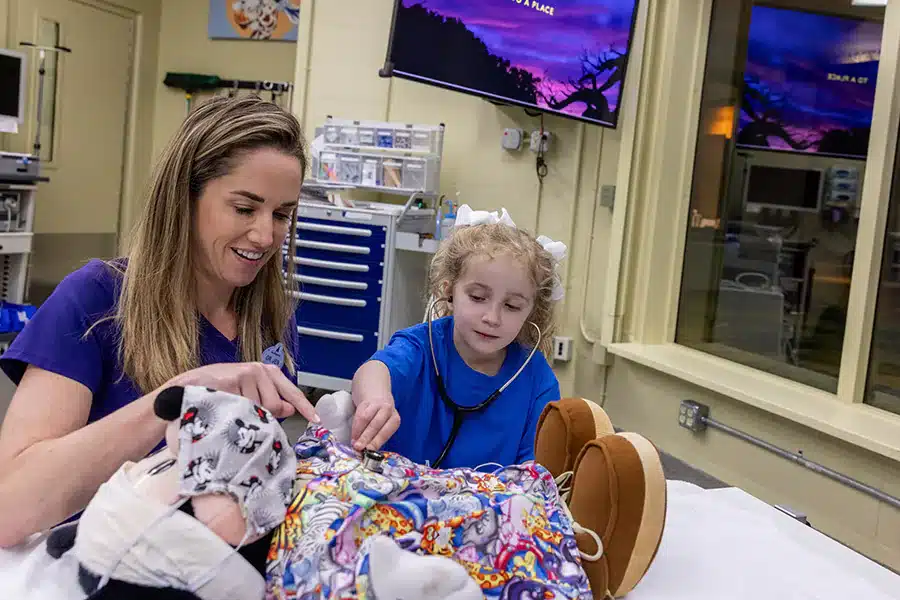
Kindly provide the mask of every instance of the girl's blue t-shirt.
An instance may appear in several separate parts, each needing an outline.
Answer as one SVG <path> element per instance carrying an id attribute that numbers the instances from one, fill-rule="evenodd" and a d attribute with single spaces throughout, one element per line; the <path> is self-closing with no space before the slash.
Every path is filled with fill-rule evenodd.
<path id="1" fill-rule="evenodd" d="M 459 433 L 441 468 L 466 467 L 474 468 L 489 463 L 498 463 L 505 466 L 534 460 L 534 439 L 538 419 L 545 405 L 560 398 L 559 382 L 542 353 L 536 352 L 527 366 L 511 385 L 503 391 L 495 401 L 481 412 L 464 415 Z M 390 371 L 392 393 L 401 421 L 399 429 L 385 445 L 385 450 L 399 453 L 418 463 L 433 462 L 437 459 L 450 435 L 453 421 L 453 410 L 445 405 L 439 394 L 429 345 L 427 324 L 423 323 L 395 333 L 387 346 L 373 355 L 372 359 L 384 363 Z M 502 367 L 496 375 L 488 376 L 469 367 L 458 353 L 452 340 L 453 316 L 434 320 L 433 325 L 435 355 L 442 378 L 451 399 L 461 406 L 475 407 L 510 379 L 525 361 L 530 350 L 516 343 L 510 344 Z"/>
<path id="2" fill-rule="evenodd" d="M 17 386 L 29 364 L 82 383 L 90 390 L 93 396 L 88 422 L 99 420 L 140 397 L 142 393 L 128 376 L 123 376 L 118 354 L 118 338 L 113 320 L 102 321 L 85 337 L 86 331 L 100 320 L 115 313 L 121 287 L 121 274 L 105 262 L 95 259 L 66 277 L 37 311 L 0 359 L 0 367 Z M 237 342 L 227 338 L 201 316 L 200 321 L 200 365 L 240 361 Z M 292 325 L 285 350 L 295 357 L 299 333 Z M 290 378 L 286 367 L 283 372 Z"/>

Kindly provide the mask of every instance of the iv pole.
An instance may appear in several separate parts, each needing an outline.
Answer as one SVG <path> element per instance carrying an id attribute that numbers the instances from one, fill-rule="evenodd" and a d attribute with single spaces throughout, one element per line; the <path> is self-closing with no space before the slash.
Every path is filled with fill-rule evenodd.
<path id="1" fill-rule="evenodd" d="M 36 116 L 37 124 L 33 153 L 35 157 L 40 158 L 40 153 L 41 145 L 40 141 L 43 103 L 43 92 L 45 75 L 46 71 L 45 66 L 46 52 L 71 53 L 71 49 L 66 47 L 57 45 L 53 46 L 45 46 L 34 44 L 30 42 L 20 42 L 20 45 L 36 49 L 39 57 L 39 80 L 38 89 L 37 112 Z"/>

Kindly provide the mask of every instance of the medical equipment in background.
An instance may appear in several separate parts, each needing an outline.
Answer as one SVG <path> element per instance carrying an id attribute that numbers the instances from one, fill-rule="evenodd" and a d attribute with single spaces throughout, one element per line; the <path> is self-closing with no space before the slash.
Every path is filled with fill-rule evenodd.
<path id="1" fill-rule="evenodd" d="M 298 208 L 295 256 L 285 258 L 293 262 L 300 287 L 296 317 L 300 340 L 297 384 L 327 390 L 349 390 L 354 371 L 387 343 L 394 332 L 420 322 L 426 307 L 424 293 L 427 270 L 438 243 L 433 239 L 444 126 L 334 119 L 330 117 L 316 130 L 311 146 L 312 173 L 305 182 Z M 373 192 L 407 197 L 404 205 L 361 200 L 360 193 Z"/>
<path id="2" fill-rule="evenodd" d="M 433 468 L 440 468 L 455 440 L 461 427 L 465 415 L 478 413 L 488 408 L 508 386 L 512 384 L 530 362 L 535 353 L 540 346 L 542 335 L 540 328 L 532 321 L 527 322 L 537 331 L 537 339 L 534 346 L 529 353 L 526 359 L 516 372 L 501 386 L 480 403 L 474 406 L 462 406 L 453 401 L 450 397 L 439 370 L 436 358 L 432 333 L 433 311 L 438 300 L 432 300 L 427 310 L 427 324 L 430 350 L 435 373 L 438 392 L 445 405 L 453 411 L 453 422 L 450 434 L 439 456 L 432 464 Z"/>
<path id="3" fill-rule="evenodd" d="M 21 330 L 34 312 L 34 307 L 25 303 L 29 260 L 32 249 L 34 214 L 38 183 L 49 181 L 40 174 L 40 162 L 34 155 L 0 152 L 0 300 L 0 354 L 4 351 L 12 339 L 12 334 Z"/>
<path id="4" fill-rule="evenodd" d="M 265 80 L 245 80 L 223 79 L 216 75 L 178 72 L 167 72 L 162 83 L 168 87 L 181 90 L 185 93 L 186 114 L 190 113 L 194 95 L 201 92 L 213 92 L 226 90 L 231 97 L 235 96 L 239 90 L 252 90 L 259 96 L 268 91 L 271 102 L 276 102 L 282 95 L 287 94 L 287 106 L 291 107 L 293 91 L 293 84 L 289 82 L 280 82 Z"/>
<path id="5" fill-rule="evenodd" d="M 24 53 L 7 49 L 0 48 L 0 117 L 6 121 L 12 120 L 16 126 L 23 125 L 25 118 L 25 90 L 27 83 L 26 70 L 26 57 Z"/>
<path id="6" fill-rule="evenodd" d="M 71 49 L 66 47 L 57 45 L 53 46 L 46 46 L 34 44 L 30 42 L 20 42 L 21 45 L 34 50 L 38 52 L 38 95 L 36 109 L 36 130 L 33 151 L 34 156 L 41 157 L 41 143 L 40 143 L 42 127 L 43 98 L 44 84 L 46 72 L 45 64 L 46 62 L 46 55 L 48 52 L 63 53 L 72 53 Z"/>
<path id="7" fill-rule="evenodd" d="M 0 152 L 0 354 L 6 349 L 16 333 L 21 330 L 34 313 L 35 307 L 25 303 L 29 261 L 32 245 L 35 204 L 38 183 L 49 181 L 41 172 L 40 148 L 45 60 L 47 52 L 71 52 L 68 48 L 57 46 L 40 46 L 24 41 L 21 45 L 38 52 L 38 103 L 36 109 L 36 132 L 32 154 L 7 152 Z M 4 76 L 0 82 L 0 104 L 2 116 L 14 118 L 18 123 L 24 123 L 27 82 L 27 55 L 23 52 L 0 49 L 0 59 Z"/>

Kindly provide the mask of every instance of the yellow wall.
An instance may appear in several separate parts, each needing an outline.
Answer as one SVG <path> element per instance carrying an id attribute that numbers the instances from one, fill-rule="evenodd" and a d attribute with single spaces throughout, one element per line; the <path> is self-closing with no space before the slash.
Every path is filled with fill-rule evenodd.
<path id="1" fill-rule="evenodd" d="M 578 327 L 594 209 L 599 185 L 614 183 L 620 132 L 546 116 L 543 126 L 554 134 L 553 146 L 546 158 L 550 168 L 541 191 L 535 171 L 535 155 L 526 149 L 512 154 L 500 147 L 502 129 L 515 126 L 530 131 L 539 127 L 539 119 L 526 116 L 521 108 L 500 108 L 481 99 L 404 80 L 379 78 L 378 71 L 383 65 L 388 39 L 393 0 L 311 0 L 304 1 L 298 48 L 296 109 L 308 134 L 329 115 L 341 118 L 398 121 L 446 125 L 441 191 L 452 199 L 459 191 L 460 199 L 476 208 L 493 209 L 505 206 L 519 225 L 570 244 L 568 291 L 561 312 L 562 333 L 579 340 Z M 597 265 L 605 267 L 603 241 L 607 237 L 610 215 L 608 208 L 596 208 Z M 557 368 L 564 393 L 574 393 L 574 366 L 570 364 Z M 591 269 L 591 286 L 602 286 L 602 268 Z M 575 350 L 583 355 L 591 350 L 579 342 Z"/>
<path id="2" fill-rule="evenodd" d="M 215 75 L 227 79 L 293 81 L 296 44 L 291 42 L 232 40 L 209 40 L 207 33 L 208 0 L 161 0 L 162 13 L 159 34 L 160 43 L 155 89 L 156 114 L 153 125 L 153 155 L 156 156 L 180 124 L 186 113 L 184 94 L 178 90 L 168 88 L 162 84 L 166 72 L 185 72 Z M 194 98 L 195 103 L 204 99 L 201 95 Z"/>
<path id="3" fill-rule="evenodd" d="M 741 403 L 618 358 L 608 367 L 602 366 L 603 352 L 586 339 L 597 336 L 604 316 L 601 302 L 612 277 L 607 272 L 611 218 L 610 210 L 596 205 L 598 185 L 616 183 L 622 130 L 606 130 L 551 117 L 545 118 L 545 126 L 557 136 L 548 160 L 551 169 L 541 192 L 534 174 L 534 155 L 526 151 L 512 154 L 500 149 L 500 135 L 504 127 L 535 128 L 537 121 L 517 109 L 499 108 L 479 99 L 406 81 L 380 79 L 376 73 L 383 63 L 393 0 L 307 0 L 304 4 L 296 69 L 298 92 L 294 106 L 308 132 L 328 116 L 447 124 L 441 191 L 480 208 L 508 207 L 517 223 L 562 240 L 571 246 L 566 268 L 567 297 L 560 310 L 561 333 L 576 339 L 574 361 L 556 368 L 564 395 L 576 394 L 604 402 L 616 424 L 646 434 L 662 448 L 708 472 L 771 503 L 784 503 L 808 514 L 815 526 L 877 559 L 900 568 L 900 512 L 775 456 L 711 431 L 697 437 L 676 425 L 678 401 L 688 397 L 708 404 L 718 419 L 789 449 L 802 449 L 806 456 L 895 494 L 900 494 L 895 463 Z M 640 71 L 630 70 L 628 78 L 642 77 Z"/>
<path id="4" fill-rule="evenodd" d="M 783 393 L 768 400 L 784 406 L 784 418 L 691 382 L 691 376 L 675 377 L 616 356 L 609 367 L 579 365 L 576 391 L 591 398 L 599 393 L 616 425 L 647 435 L 660 447 L 708 473 L 773 504 L 785 504 L 808 515 L 813 526 L 893 568 L 900 568 L 900 511 L 787 460 L 713 430 L 694 435 L 676 424 L 680 400 L 689 399 L 709 405 L 713 418 L 820 463 L 895 496 L 900 496 L 897 462 L 789 420 L 790 412 L 813 406 L 801 386 L 784 385 Z M 638 122 L 638 146 L 633 155 L 621 157 L 636 166 L 638 176 L 650 182 L 629 199 L 629 234 L 624 249 L 629 258 L 620 276 L 622 302 L 616 311 L 624 316 L 623 334 L 615 340 L 650 347 L 667 341 L 669 302 L 675 302 L 680 272 L 673 276 L 672 268 L 681 258 L 679 236 L 683 236 L 691 172 L 682 173 L 682 156 L 674 150 L 686 147 L 687 128 L 696 117 L 685 109 L 703 74 L 694 71 L 694 44 L 700 45 L 699 59 L 707 57 L 702 32 L 709 25 L 709 16 L 698 9 L 695 0 L 675 0 L 652 7 L 656 19 L 646 34 L 653 54 L 648 54 L 638 115 L 647 115 L 646 122 Z M 839 7 L 840 0 L 804 4 L 822 10 Z M 737 395 L 736 380 L 723 374 L 721 391 L 730 385 Z M 746 378 L 748 388 L 755 383 L 767 390 L 763 374 L 756 374 L 759 382 Z M 833 412 L 825 402 L 841 403 L 841 399 L 822 399 L 821 412 Z M 693 370 L 709 379 L 717 375 L 696 366 Z M 876 409 L 860 405 L 860 413 L 875 414 Z M 602 311 L 598 303 L 588 302 L 588 311 Z M 676 370 L 688 374 L 693 368 L 685 363 Z M 671 102 L 670 97 L 685 98 L 680 107 Z M 705 60 L 696 60 L 702 70 Z"/>
<path id="5" fill-rule="evenodd" d="M 771 504 L 784 504 L 807 514 L 812 525 L 878 561 L 900 569 L 900 511 L 784 459 L 713 430 L 697 435 L 676 425 L 678 406 L 682 399 L 691 399 L 708 405 L 713 418 L 791 451 L 801 451 L 806 458 L 823 464 L 896 496 L 900 496 L 900 479 L 895 462 L 729 398 L 617 357 L 611 369 L 608 385 L 606 407 L 616 425 L 641 432 L 667 451 L 729 484 L 737 486 Z"/>

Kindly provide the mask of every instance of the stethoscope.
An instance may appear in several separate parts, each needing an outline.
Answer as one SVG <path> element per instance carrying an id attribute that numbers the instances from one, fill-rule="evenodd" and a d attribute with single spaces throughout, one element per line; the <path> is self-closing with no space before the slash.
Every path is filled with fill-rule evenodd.
<path id="1" fill-rule="evenodd" d="M 450 397 L 439 371 L 434 348 L 432 329 L 433 310 L 438 300 L 432 300 L 427 311 L 427 321 L 429 344 L 436 377 L 438 391 L 445 405 L 453 411 L 453 423 L 449 437 L 436 461 L 432 464 L 432 468 L 439 468 L 449 452 L 459 432 L 465 415 L 482 411 L 490 406 L 500 395 L 521 373 L 528 364 L 539 347 L 542 335 L 539 327 L 533 321 L 527 321 L 537 332 L 537 341 L 524 362 L 509 380 L 491 394 L 479 404 L 471 407 L 461 406 L 455 403 Z"/>

